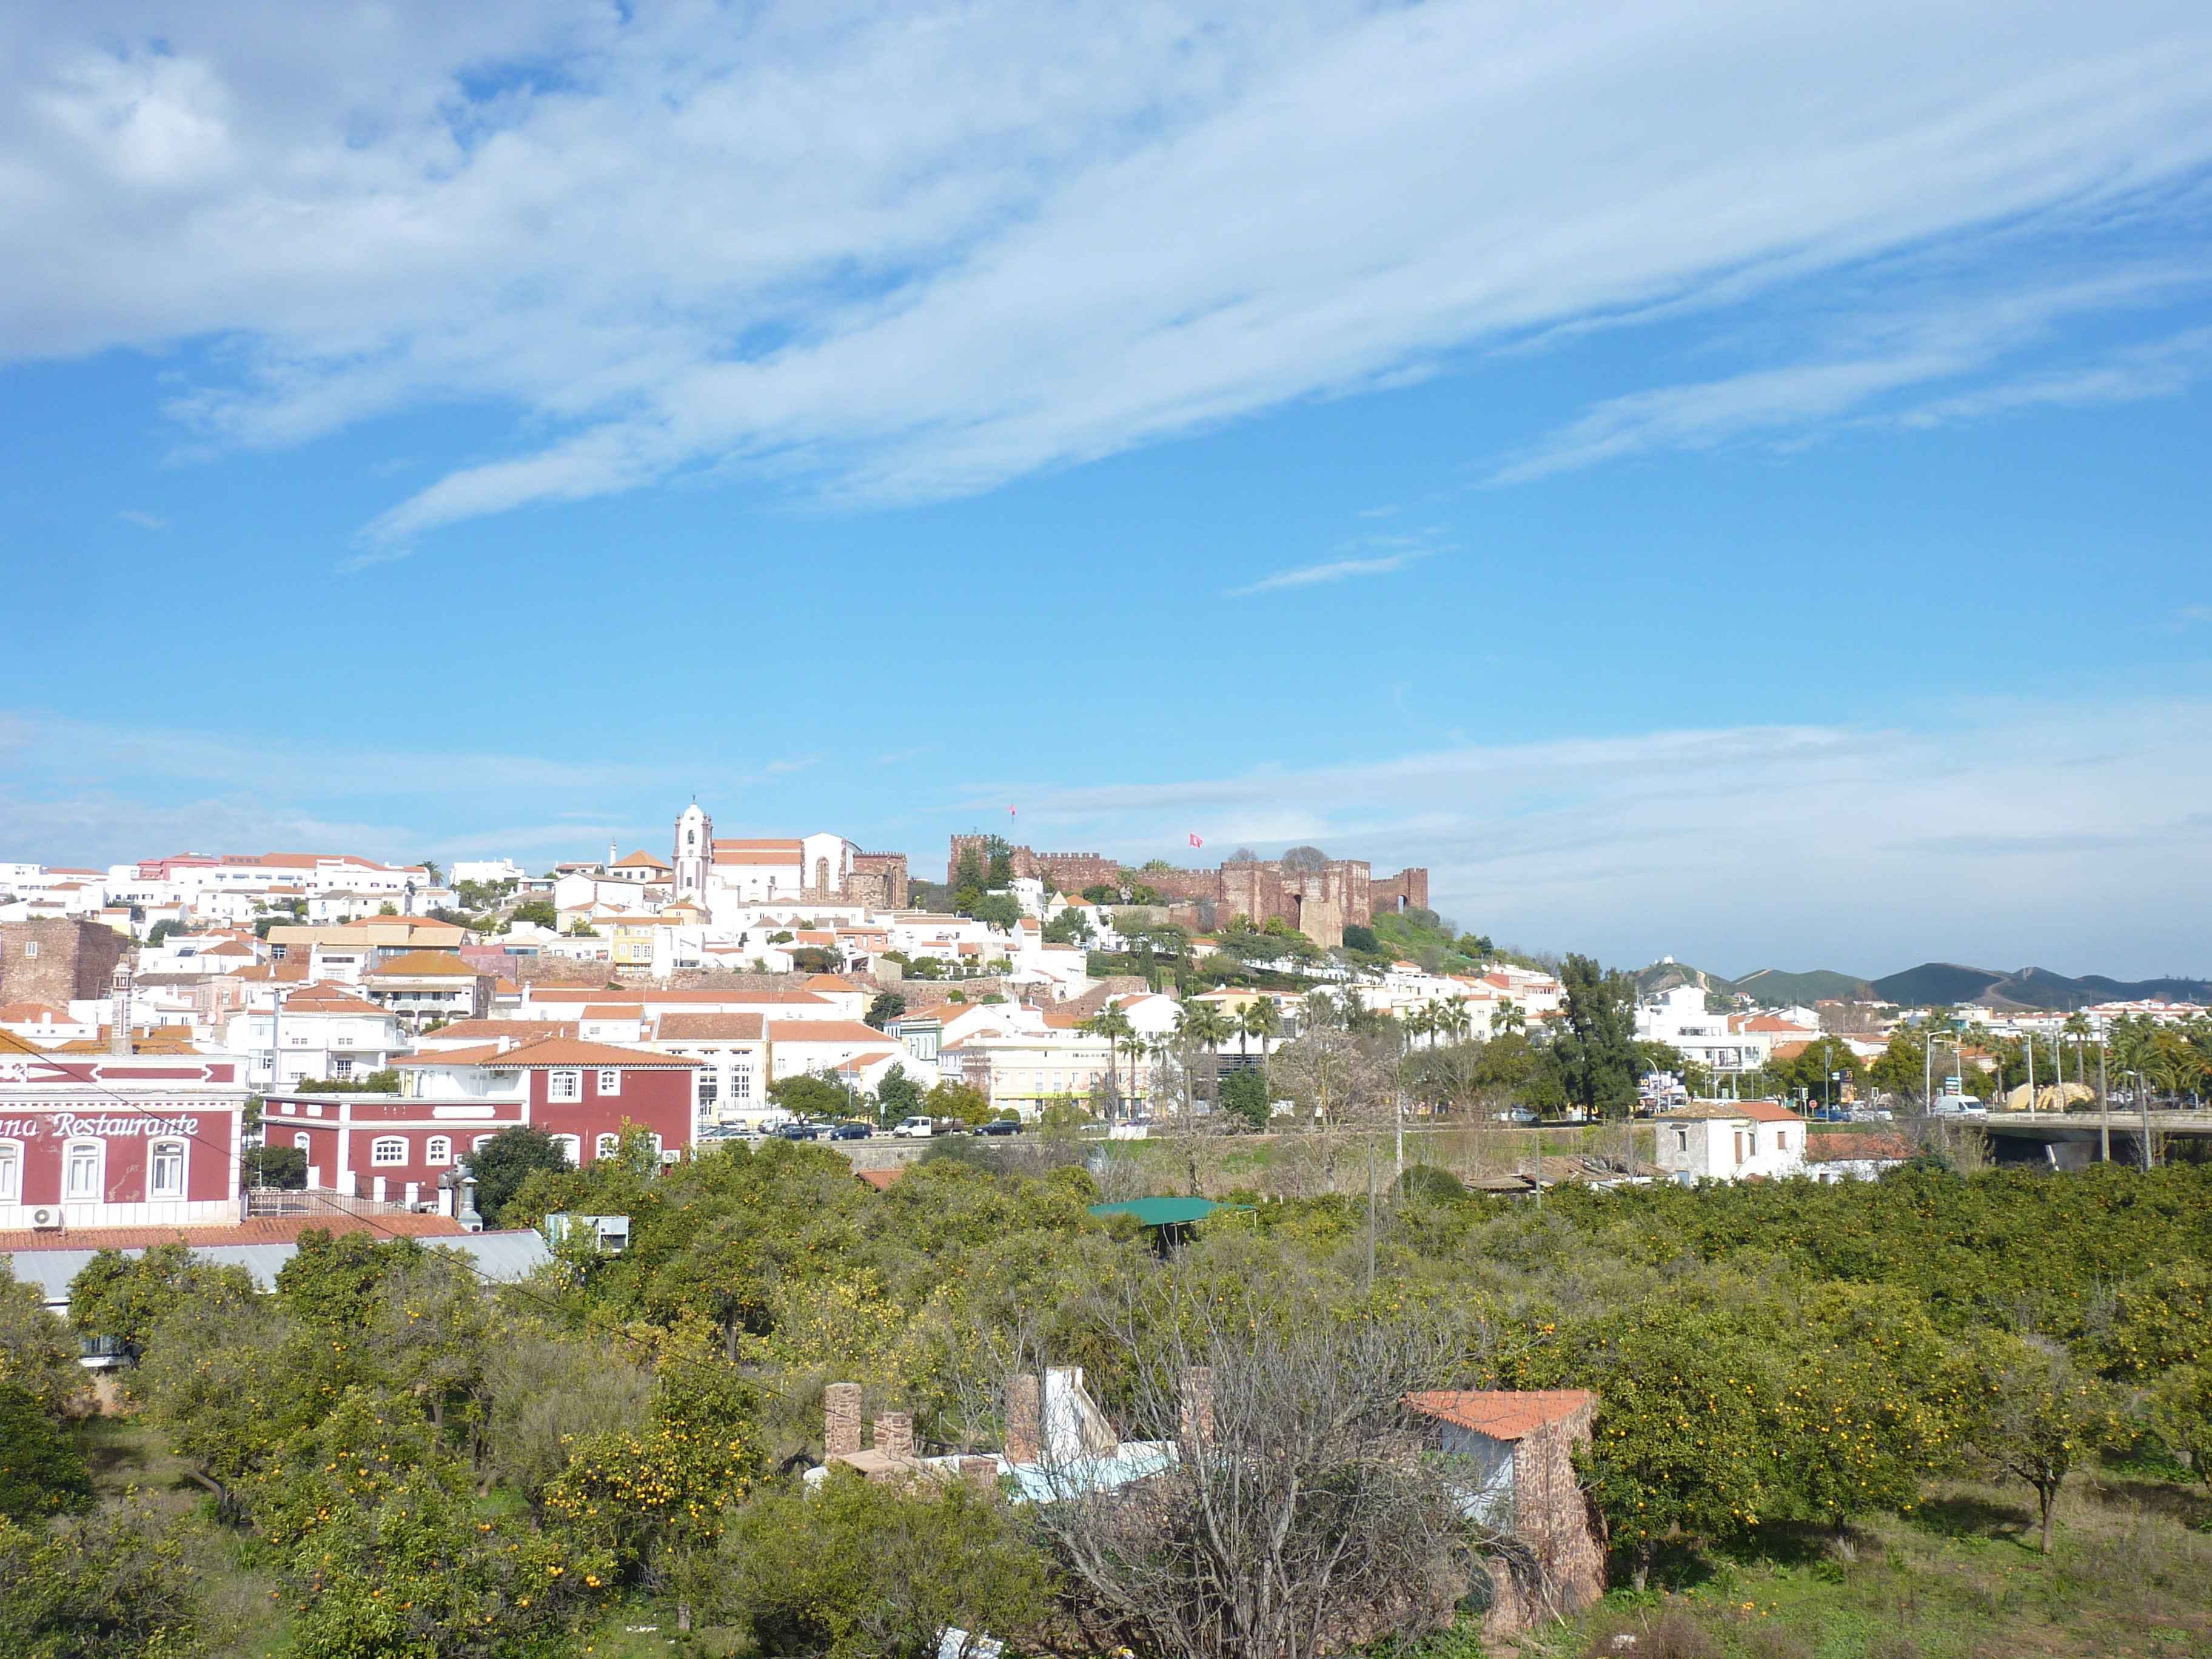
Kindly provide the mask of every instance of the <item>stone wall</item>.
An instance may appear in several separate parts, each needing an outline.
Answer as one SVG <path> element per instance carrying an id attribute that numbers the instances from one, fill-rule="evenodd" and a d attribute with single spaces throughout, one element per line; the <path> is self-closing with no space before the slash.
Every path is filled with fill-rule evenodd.
<path id="1" fill-rule="evenodd" d="M 853 855 L 851 875 L 848 883 L 848 897 L 878 908 L 902 909 L 908 906 L 909 872 L 905 854 L 857 852 Z"/>
<path id="2" fill-rule="evenodd" d="M 1427 870 L 1411 867 L 1378 883 L 1365 860 L 1332 860 L 1316 871 L 1262 860 L 1225 863 L 1214 869 L 1133 870 L 1095 854 L 1040 854 L 1024 845 L 1012 848 L 1012 862 L 1017 877 L 1049 876 L 1062 892 L 1074 893 L 1099 884 L 1142 883 L 1166 896 L 1178 921 L 1210 929 L 1240 914 L 1258 927 L 1279 917 L 1327 949 L 1340 945 L 1345 926 L 1370 924 L 1377 908 L 1389 913 L 1428 906 Z M 963 854 L 972 848 L 980 860 L 986 856 L 986 836 L 953 836 L 948 858 L 948 881 L 956 874 Z M 1213 920 L 1203 919 L 1206 905 L 1216 912 Z"/>
<path id="3" fill-rule="evenodd" d="M 46 919 L 0 924 L 0 1001 L 41 1003 L 64 1010 L 70 1000 L 108 998 L 114 969 L 131 949 L 131 942 L 104 923 L 75 920 Z"/>
<path id="4" fill-rule="evenodd" d="M 1535 1619 L 1568 1617 L 1602 1596 L 1606 1586 L 1605 1556 L 1592 1521 L 1589 1502 L 1577 1479 L 1572 1459 L 1575 1449 L 1591 1442 L 1594 1401 L 1566 1418 L 1541 1428 L 1520 1440 L 1514 1452 L 1515 1534 L 1533 1553 L 1539 1572 L 1540 1605 L 1529 1610 Z"/>

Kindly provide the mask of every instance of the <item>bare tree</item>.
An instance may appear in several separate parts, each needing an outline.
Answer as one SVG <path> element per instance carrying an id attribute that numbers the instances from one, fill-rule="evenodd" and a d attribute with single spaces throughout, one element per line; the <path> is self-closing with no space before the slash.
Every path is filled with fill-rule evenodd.
<path id="1" fill-rule="evenodd" d="M 1346 1129 L 1374 1132 L 1389 1121 L 1395 1102 L 1395 1063 L 1370 1043 L 1342 1030 L 1312 1030 L 1278 1052 L 1271 1073 L 1278 1085 L 1310 1115 L 1312 1128 L 1319 1137 L 1325 1189 L 1334 1190 L 1342 1134 Z"/>
<path id="2" fill-rule="evenodd" d="M 1447 1623 L 1482 1569 L 1476 1551 L 1492 1540 L 1464 1520 L 1449 1460 L 1433 1454 L 1428 1426 L 1407 1407 L 1408 1394 L 1439 1385 L 1464 1347 L 1464 1334 L 1407 1323 L 1342 1320 L 1268 1304 L 1255 1290 L 1240 1296 L 1190 1290 L 1172 1274 L 1135 1289 L 1108 1316 L 1114 1344 L 1127 1358 L 1115 1397 L 1133 1437 L 1125 1440 L 1082 1398 L 1069 1416 L 1067 1373 L 1045 1398 L 1036 1468 L 1045 1489 L 1031 1514 L 1060 1565 L 1070 1616 L 1091 1649 L 1118 1644 L 1159 1659 L 1306 1659 L 1398 1632 L 1411 1635 Z M 1015 1383 L 1036 1386 L 1035 1365 Z"/>

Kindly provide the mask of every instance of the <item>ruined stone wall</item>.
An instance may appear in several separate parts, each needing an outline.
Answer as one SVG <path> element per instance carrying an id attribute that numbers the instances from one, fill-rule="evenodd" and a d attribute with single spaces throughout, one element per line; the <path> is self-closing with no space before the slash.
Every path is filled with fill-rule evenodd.
<path id="1" fill-rule="evenodd" d="M 1589 1443 L 1595 1405 L 1585 1405 L 1572 1416 L 1540 1429 L 1520 1441 L 1515 1450 L 1516 1534 L 1529 1546 L 1541 1571 L 1544 1606 L 1533 1610 L 1540 1616 L 1567 1617 L 1598 1599 L 1605 1591 L 1605 1557 L 1593 1525 L 1588 1499 L 1577 1479 L 1571 1458 L 1576 1447 Z"/>
<path id="2" fill-rule="evenodd" d="M 1409 910 L 1429 909 L 1428 874 L 1426 868 L 1409 867 L 1386 879 L 1377 879 L 1371 884 L 1371 909 L 1374 914 L 1401 914 Z"/>
<path id="3" fill-rule="evenodd" d="M 104 923 L 68 919 L 45 919 L 0 924 L 0 1001 L 41 1003 L 64 1010 L 71 1000 L 107 998 L 111 992 L 113 970 L 131 948 L 131 942 Z"/>
<path id="4" fill-rule="evenodd" d="M 848 884 L 849 899 L 882 908 L 902 909 L 908 906 L 909 872 L 905 854 L 859 852 L 852 856 L 852 872 Z"/>

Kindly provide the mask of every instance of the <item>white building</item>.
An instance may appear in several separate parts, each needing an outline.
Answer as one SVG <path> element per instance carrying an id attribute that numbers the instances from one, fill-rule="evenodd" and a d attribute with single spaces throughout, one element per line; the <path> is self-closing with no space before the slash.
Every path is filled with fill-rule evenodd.
<path id="1" fill-rule="evenodd" d="M 1806 1121 L 1775 1101 L 1701 1102 L 1654 1117 L 1657 1139 L 1656 1161 L 1661 1170 L 1680 1180 L 1735 1181 L 1754 1177 L 1781 1178 L 1804 1173 L 1807 1130 Z"/>
<path id="2" fill-rule="evenodd" d="M 264 1007 L 235 1014 L 228 1020 L 223 1047 L 246 1060 L 247 1080 L 256 1091 L 297 1088 L 304 1080 L 349 1079 L 381 1070 L 409 1048 L 398 1020 L 382 1008 L 332 983 L 317 983 L 289 992 L 282 1000 L 281 1017 Z"/>

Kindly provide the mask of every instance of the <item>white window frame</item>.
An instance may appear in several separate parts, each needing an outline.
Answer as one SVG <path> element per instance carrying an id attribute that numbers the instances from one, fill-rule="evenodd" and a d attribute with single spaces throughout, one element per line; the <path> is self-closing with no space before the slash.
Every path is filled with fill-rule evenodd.
<path id="1" fill-rule="evenodd" d="M 575 1069 L 556 1069 L 548 1073 L 547 1098 L 549 1103 L 570 1103 L 580 1102 L 582 1097 L 582 1073 Z"/>
<path id="2" fill-rule="evenodd" d="M 21 1201 L 23 1160 L 21 1143 L 13 1140 L 0 1141 L 0 1203 L 13 1203 Z"/>
<path id="3" fill-rule="evenodd" d="M 370 1153 L 371 1168 L 389 1168 L 404 1166 L 409 1162 L 407 1141 L 404 1136 L 379 1136 L 372 1140 Z M 392 1148 L 397 1148 L 397 1155 L 389 1155 Z"/>
<path id="4" fill-rule="evenodd" d="M 295 1133 L 293 1142 L 295 1148 L 305 1153 L 310 1152 L 312 1149 L 312 1138 L 309 1133 L 304 1130 L 301 1130 Z"/>
<path id="5" fill-rule="evenodd" d="M 471 1152 L 481 1149 L 495 1137 L 491 1133 L 483 1133 L 473 1137 L 471 1145 Z"/>
<path id="6" fill-rule="evenodd" d="M 67 1142 L 64 1155 L 64 1197 L 65 1201 L 76 1202 L 100 1201 L 105 1195 L 106 1146 L 99 1140 L 83 1139 Z M 90 1191 L 82 1191 L 73 1178 L 78 1167 L 79 1153 L 90 1153 L 93 1175 Z"/>
<path id="7" fill-rule="evenodd" d="M 597 1093 L 603 1097 L 619 1096 L 622 1087 L 622 1070 L 617 1067 L 606 1067 L 598 1069 L 596 1083 Z"/>
<path id="8" fill-rule="evenodd" d="M 602 1133 L 597 1137 L 594 1155 L 596 1158 L 605 1158 L 617 1155 L 620 1150 L 621 1142 L 619 1135 L 612 1133 Z"/>
<path id="9" fill-rule="evenodd" d="M 440 1167 L 450 1165 L 453 1161 L 453 1144 L 449 1136 L 438 1135 L 430 1137 L 426 1144 L 424 1162 L 430 1166 Z"/>
<path id="10" fill-rule="evenodd" d="M 572 1168 L 581 1166 L 581 1139 L 575 1134 L 563 1133 L 551 1136 L 552 1140 L 562 1149 Z"/>
<path id="11" fill-rule="evenodd" d="M 153 1141 L 148 1148 L 147 1188 L 149 1200 L 184 1199 L 188 1189 L 189 1172 L 187 1143 L 174 1139 Z M 176 1175 L 173 1185 L 166 1188 L 158 1180 L 164 1155 L 173 1155 Z"/>

